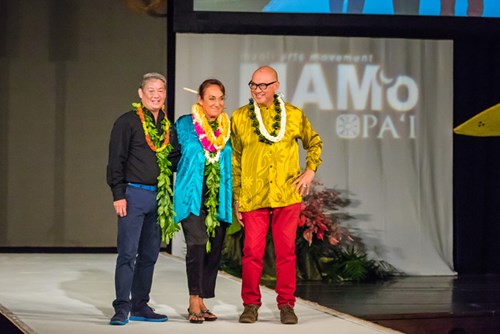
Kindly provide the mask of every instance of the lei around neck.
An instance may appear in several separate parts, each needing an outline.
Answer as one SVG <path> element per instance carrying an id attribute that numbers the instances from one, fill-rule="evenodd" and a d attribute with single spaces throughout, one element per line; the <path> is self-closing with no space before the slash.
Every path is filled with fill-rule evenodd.
<path id="1" fill-rule="evenodd" d="M 216 216 L 218 204 L 219 204 L 218 197 L 220 185 L 220 170 L 219 159 L 221 150 L 224 148 L 230 136 L 230 123 L 228 115 L 223 112 L 218 116 L 216 121 L 210 123 L 201 107 L 198 103 L 192 105 L 192 111 L 193 125 L 203 149 L 206 160 L 204 174 L 208 191 L 207 192 L 205 202 L 207 209 L 207 215 L 205 221 L 207 232 L 209 239 L 206 244 L 206 251 L 210 252 L 211 249 L 210 238 L 215 237 L 215 228 L 221 225 Z"/>
<path id="2" fill-rule="evenodd" d="M 192 114 L 193 124 L 201 144 L 203 146 L 206 159 L 211 163 L 214 163 L 218 161 L 220 155 L 220 151 L 224 148 L 230 136 L 230 121 L 228 115 L 223 111 L 216 119 L 217 128 L 213 129 L 205 115 L 205 114 L 200 104 L 196 103 L 192 105 Z M 215 156 L 211 154 L 209 153 L 215 153 Z"/>
<path id="3" fill-rule="evenodd" d="M 259 106 L 253 99 L 250 99 L 249 104 L 249 115 L 252 121 L 252 127 L 254 128 L 254 132 L 259 136 L 259 141 L 269 145 L 278 142 L 282 140 L 285 134 L 286 128 L 286 111 L 285 104 L 282 98 L 278 94 L 274 94 L 274 105 L 276 114 L 273 118 L 274 122 L 271 127 L 272 129 L 271 133 L 268 132 L 264 124 Z"/>
<path id="4" fill-rule="evenodd" d="M 160 172 L 157 179 L 157 193 L 156 198 L 158 205 L 158 219 L 157 221 L 161 228 L 162 235 L 162 239 L 166 244 L 170 243 L 175 232 L 180 230 L 178 225 L 173 221 L 174 213 L 172 199 L 173 194 L 171 180 L 172 172 L 170 168 L 172 164 L 167 158 L 174 147 L 169 143 L 170 123 L 165 115 L 160 124 L 163 131 L 161 135 L 159 133 L 150 114 L 143 111 L 144 106 L 140 103 L 133 103 L 132 105 L 135 109 L 141 121 L 145 136 L 146 141 L 151 150 L 156 154 L 157 161 Z M 164 112 L 164 105 L 161 110 Z"/>

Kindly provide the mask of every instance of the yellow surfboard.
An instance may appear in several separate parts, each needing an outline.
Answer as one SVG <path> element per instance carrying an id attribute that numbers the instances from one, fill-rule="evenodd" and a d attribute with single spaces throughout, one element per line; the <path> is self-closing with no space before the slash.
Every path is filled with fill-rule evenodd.
<path id="1" fill-rule="evenodd" d="M 454 133 L 464 135 L 481 137 L 496 136 L 500 136 L 500 103 L 496 105 L 485 110 L 474 116 L 460 125 L 454 128 Z"/>

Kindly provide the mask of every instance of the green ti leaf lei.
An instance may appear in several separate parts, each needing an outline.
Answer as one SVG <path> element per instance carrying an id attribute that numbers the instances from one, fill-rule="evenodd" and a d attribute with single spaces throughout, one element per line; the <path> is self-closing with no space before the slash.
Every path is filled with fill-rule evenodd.
<path id="1" fill-rule="evenodd" d="M 249 101 L 249 115 L 252 121 L 252 126 L 254 129 L 254 133 L 258 135 L 259 141 L 272 146 L 273 142 L 269 140 L 263 135 L 259 129 L 259 122 L 256 116 L 254 104 L 254 100 L 251 98 Z M 276 93 L 274 96 L 274 105 L 276 114 L 273 118 L 274 122 L 271 127 L 272 127 L 272 131 L 269 135 L 277 136 L 277 133 L 280 129 L 280 124 L 282 117 L 281 113 L 282 113 L 281 107 L 278 99 L 278 95 Z"/>
<path id="2" fill-rule="evenodd" d="M 157 221 L 161 228 L 162 240 L 168 245 L 176 232 L 180 230 L 179 226 L 174 221 L 174 214 L 172 198 L 173 194 L 171 178 L 172 174 L 170 167 L 172 165 L 168 158 L 169 154 L 174 147 L 169 143 L 165 149 L 159 152 L 157 150 L 156 155 L 157 161 L 160 172 L 158 177 L 157 192 L 156 198 L 158 205 L 158 217 Z M 150 114 L 145 112 L 144 113 L 144 117 L 147 133 L 156 148 L 160 148 L 163 143 L 168 130 L 169 130 L 170 124 L 166 116 L 162 119 L 161 124 L 163 131 L 162 135 L 160 136 Z M 141 105 L 136 103 L 131 104 L 136 108 Z"/>
<path id="3" fill-rule="evenodd" d="M 205 221 L 207 232 L 208 237 L 211 238 L 215 237 L 215 230 L 220 224 L 216 217 L 218 202 L 218 196 L 220 185 L 220 168 L 218 160 L 212 163 L 206 159 L 205 167 L 205 171 L 206 183 L 208 189 L 205 204 L 207 208 L 207 215 Z M 206 253 L 210 252 L 211 248 L 210 239 L 206 243 Z M 217 122 L 210 122 L 211 127 L 215 130 L 217 129 Z M 216 154 L 216 152 L 209 152 L 208 154 L 213 158 Z"/>

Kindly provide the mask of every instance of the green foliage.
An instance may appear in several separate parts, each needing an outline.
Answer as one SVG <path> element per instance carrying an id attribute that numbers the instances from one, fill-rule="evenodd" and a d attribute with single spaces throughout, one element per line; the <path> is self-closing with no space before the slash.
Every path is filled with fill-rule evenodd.
<path id="1" fill-rule="evenodd" d="M 241 266 L 243 234 L 243 230 L 241 229 L 233 233 L 225 235 L 226 236 L 222 253 L 222 257 L 220 269 L 234 276 L 239 277 L 242 275 Z"/>
<path id="2" fill-rule="evenodd" d="M 160 136 L 156 127 L 150 114 L 148 113 L 143 113 L 147 133 L 151 139 L 151 141 L 157 150 L 156 153 L 157 162 L 160 172 L 157 181 L 157 195 L 156 197 L 158 205 L 158 217 L 157 221 L 160 226 L 162 233 L 162 239 L 166 244 L 170 243 L 173 236 L 176 232 L 180 230 L 179 226 L 174 221 L 174 212 L 172 199 L 173 197 L 173 193 L 171 181 L 172 173 L 171 168 L 171 163 L 168 159 L 168 157 L 173 148 L 173 147 L 169 142 L 163 151 L 158 149 L 163 145 L 166 136 L 169 129 L 170 123 L 166 116 L 161 120 L 161 126 L 164 131 Z M 133 108 L 143 107 L 141 104 L 133 103 Z"/>
<path id="3" fill-rule="evenodd" d="M 170 170 L 171 163 L 167 158 L 172 149 L 172 145 L 169 144 L 165 150 L 156 153 L 160 172 L 158 177 L 157 194 L 156 198 L 158 203 L 158 222 L 161 228 L 162 234 L 162 239 L 166 244 L 170 243 L 173 236 L 176 232 L 180 230 L 179 226 L 174 221 L 174 212 L 172 199 L 173 195 L 171 180 L 171 168 Z"/>
<path id="4" fill-rule="evenodd" d="M 210 163 L 207 158 L 205 169 L 206 184 L 208 189 L 205 204 L 207 208 L 207 216 L 205 221 L 208 237 L 215 237 L 215 228 L 221 224 L 218 221 L 216 216 L 218 203 L 218 196 L 220 185 L 220 167 L 218 162 Z M 207 241 L 206 247 L 206 251 L 209 252 L 211 248 L 210 241 Z M 210 156 L 214 157 L 216 153 L 210 152 Z"/>
<path id="5" fill-rule="evenodd" d="M 309 196 L 305 198 L 302 204 L 302 211 L 296 238 L 297 278 L 301 280 L 323 280 L 335 282 L 351 281 L 362 282 L 388 278 L 398 271 L 387 262 L 370 259 L 364 250 L 364 246 L 360 239 L 352 235 L 347 228 L 341 226 L 342 221 L 351 218 L 347 215 L 340 212 L 341 208 L 348 205 L 349 201 L 341 198 L 339 193 L 330 189 L 319 190 L 314 186 Z M 241 264 L 243 236 L 243 230 L 237 230 L 236 232 L 226 235 L 224 251 L 223 251 L 221 269 L 241 278 Z M 275 278 L 274 250 L 272 240 L 271 231 L 269 231 L 264 259 L 263 281 L 272 282 Z"/>
<path id="6" fill-rule="evenodd" d="M 384 262 L 379 262 L 368 258 L 367 254 L 361 252 L 353 247 L 349 249 L 340 251 L 335 257 L 324 257 L 320 258 L 321 267 L 325 277 L 325 279 L 332 281 L 348 281 L 363 282 L 386 278 L 395 271 L 390 265 Z"/>

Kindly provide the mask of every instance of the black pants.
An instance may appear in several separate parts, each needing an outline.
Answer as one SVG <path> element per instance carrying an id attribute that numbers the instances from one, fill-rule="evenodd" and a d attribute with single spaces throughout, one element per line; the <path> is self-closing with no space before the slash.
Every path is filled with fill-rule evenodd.
<path id="1" fill-rule="evenodd" d="M 213 298 L 215 295 L 215 285 L 221 258 L 223 245 L 226 229 L 228 224 L 224 222 L 220 222 L 220 226 L 215 229 L 215 237 L 210 238 L 211 248 L 210 252 L 206 253 L 206 244 L 209 239 L 206 230 L 205 220 L 207 211 L 201 210 L 201 216 L 196 216 L 191 214 L 181 222 L 184 235 L 187 247 L 186 260 L 186 264 L 189 294 L 192 295 L 197 295 L 203 298 Z"/>

